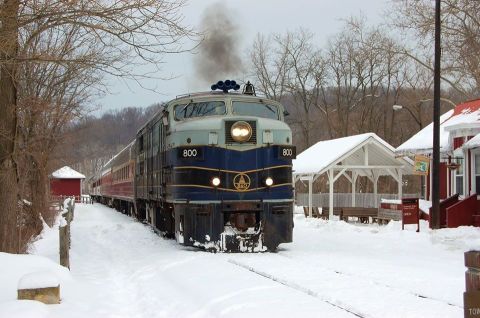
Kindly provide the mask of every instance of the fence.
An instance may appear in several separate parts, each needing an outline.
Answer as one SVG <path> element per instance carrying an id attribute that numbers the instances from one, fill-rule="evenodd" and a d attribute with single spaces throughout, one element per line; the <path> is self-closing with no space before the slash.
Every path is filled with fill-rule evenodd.
<path id="1" fill-rule="evenodd" d="M 357 207 L 371 207 L 375 208 L 379 207 L 381 199 L 398 199 L 398 194 L 377 194 L 376 196 L 372 193 L 355 193 L 355 202 Z M 333 207 L 352 207 L 352 193 L 333 193 Z M 329 206 L 329 193 L 317 193 L 312 195 L 312 206 L 319 207 L 325 207 Z M 296 205 L 301 206 L 308 206 L 308 193 L 296 193 L 295 200 Z M 407 198 L 419 198 L 421 194 L 403 194 L 402 197 Z"/>
<path id="2" fill-rule="evenodd" d="M 90 195 L 72 196 L 67 196 L 63 195 L 61 196 L 57 196 L 51 195 L 50 197 L 50 201 L 58 202 L 62 202 L 66 199 L 68 198 L 72 198 L 78 203 L 92 203 Z"/>

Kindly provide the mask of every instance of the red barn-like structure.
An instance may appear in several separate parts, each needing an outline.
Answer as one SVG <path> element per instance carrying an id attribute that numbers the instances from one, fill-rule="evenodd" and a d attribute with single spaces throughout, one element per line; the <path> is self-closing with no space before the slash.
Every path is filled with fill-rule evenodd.
<path id="1" fill-rule="evenodd" d="M 67 166 L 64 166 L 51 174 L 50 179 L 50 195 L 54 197 L 73 196 L 79 201 L 82 194 L 82 180 L 86 178 L 84 175 Z"/>

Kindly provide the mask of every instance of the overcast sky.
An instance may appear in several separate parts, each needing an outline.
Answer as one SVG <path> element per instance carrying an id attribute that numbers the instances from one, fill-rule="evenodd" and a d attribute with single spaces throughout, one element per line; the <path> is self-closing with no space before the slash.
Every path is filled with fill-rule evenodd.
<path id="1" fill-rule="evenodd" d="M 240 31 L 240 36 L 236 35 L 235 44 L 239 51 L 241 56 L 245 56 L 247 50 L 251 45 L 257 33 L 283 33 L 288 30 L 293 30 L 303 27 L 314 33 L 316 43 L 320 46 L 324 46 L 327 42 L 329 37 L 339 32 L 343 24 L 342 19 L 361 14 L 366 17 L 369 24 L 376 24 L 381 22 L 383 13 L 387 7 L 390 0 L 241 0 L 225 0 L 221 2 L 233 17 L 232 25 L 237 25 Z M 133 82 L 126 82 L 111 78 L 109 82 L 111 93 L 97 101 L 100 110 L 95 113 L 99 114 L 111 109 L 119 109 L 131 106 L 145 107 L 157 102 L 167 101 L 181 94 L 191 92 L 208 90 L 209 86 L 197 78 L 194 68 L 193 53 L 185 53 L 166 56 L 161 76 L 166 77 L 175 76 L 175 79 L 167 81 L 144 81 L 141 85 L 156 89 L 157 93 L 145 89 Z M 192 27 L 198 28 L 206 8 L 219 4 L 219 0 L 190 0 L 184 9 L 185 23 Z"/>

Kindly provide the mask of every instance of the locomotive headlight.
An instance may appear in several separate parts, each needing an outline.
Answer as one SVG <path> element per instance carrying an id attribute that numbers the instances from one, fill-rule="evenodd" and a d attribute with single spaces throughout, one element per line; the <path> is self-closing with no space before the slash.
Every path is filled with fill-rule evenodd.
<path id="1" fill-rule="evenodd" d="M 220 185 L 220 178 L 218 177 L 213 177 L 211 181 L 212 185 L 216 187 Z"/>
<path id="2" fill-rule="evenodd" d="M 247 122 L 243 121 L 238 121 L 233 124 L 231 128 L 231 135 L 234 140 L 238 142 L 245 142 L 249 140 L 251 138 L 252 134 L 252 129 L 250 125 Z"/>
<path id="3" fill-rule="evenodd" d="M 268 186 L 272 186 L 273 184 L 273 179 L 271 177 L 267 177 L 265 180 L 265 184 Z"/>

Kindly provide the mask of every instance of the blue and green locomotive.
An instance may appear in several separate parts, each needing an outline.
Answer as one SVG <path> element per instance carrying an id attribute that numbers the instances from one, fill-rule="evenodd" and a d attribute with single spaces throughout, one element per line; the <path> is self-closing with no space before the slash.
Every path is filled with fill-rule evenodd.
<path id="1" fill-rule="evenodd" d="M 134 165 L 133 192 L 131 200 L 109 198 L 113 206 L 124 207 L 125 212 L 132 211 L 137 218 L 146 220 L 162 232 L 175 238 L 180 244 L 199 247 L 215 251 L 256 251 L 275 250 L 280 243 L 292 242 L 293 209 L 292 160 L 295 156 L 295 148 L 292 144 L 292 132 L 284 120 L 286 112 L 281 104 L 275 101 L 255 96 L 253 87 L 248 82 L 243 93 L 228 92 L 239 87 L 233 80 L 213 84 L 211 92 L 185 95 L 168 102 L 163 109 L 139 130 L 129 152 Z M 100 194 L 99 198 L 105 202 L 105 198 Z"/>

